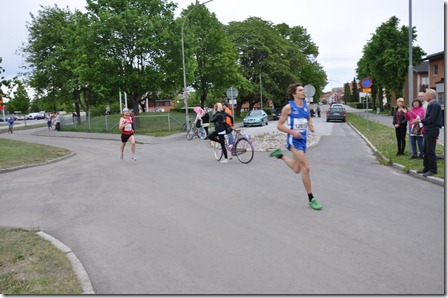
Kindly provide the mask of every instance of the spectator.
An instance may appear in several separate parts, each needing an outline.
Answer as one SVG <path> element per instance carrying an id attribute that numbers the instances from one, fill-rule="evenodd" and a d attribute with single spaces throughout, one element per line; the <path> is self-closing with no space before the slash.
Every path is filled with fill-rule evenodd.
<path id="1" fill-rule="evenodd" d="M 406 143 L 405 139 L 406 139 L 407 120 L 404 114 L 405 114 L 406 109 L 404 106 L 404 98 L 400 98 L 396 100 L 398 106 L 394 114 L 393 119 L 393 124 L 395 128 L 397 143 L 398 150 L 396 155 L 399 156 L 404 154 L 405 147 Z"/>
<path id="2" fill-rule="evenodd" d="M 422 174 L 426 177 L 431 176 L 438 173 L 437 172 L 436 142 L 440 132 L 440 129 L 443 125 L 443 117 L 440 103 L 436 100 L 437 92 L 432 89 L 427 89 L 425 94 L 428 104 L 425 116 L 423 119 L 414 119 L 412 124 L 417 124 L 422 123 L 424 126 L 424 148 L 423 169 L 416 172 Z"/>
<path id="3" fill-rule="evenodd" d="M 421 128 L 421 124 L 413 124 L 413 119 L 420 119 L 424 118 L 424 109 L 422 103 L 419 99 L 415 99 L 412 103 L 412 108 L 405 111 L 405 116 L 409 121 L 409 135 L 412 154 L 411 159 L 415 159 L 419 157 L 423 158 L 424 155 L 423 150 L 423 136 Z M 417 155 L 417 143 L 420 153 L 421 154 Z"/>

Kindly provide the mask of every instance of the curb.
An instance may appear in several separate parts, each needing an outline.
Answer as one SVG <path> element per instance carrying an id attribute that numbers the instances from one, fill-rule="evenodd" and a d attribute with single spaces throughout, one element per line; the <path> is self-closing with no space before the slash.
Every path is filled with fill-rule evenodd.
<path id="1" fill-rule="evenodd" d="M 61 251 L 66 254 L 79 281 L 81 285 L 83 290 L 83 294 L 95 294 L 89 277 L 85 269 L 79 260 L 69 247 L 64 244 L 55 238 L 49 235 L 42 231 L 38 231 L 37 234 L 54 245 L 57 248 Z"/>
<path id="2" fill-rule="evenodd" d="M 74 156 L 75 154 L 75 152 L 71 152 L 70 154 L 54 159 L 39 163 L 33 164 L 25 165 L 9 168 L 4 169 L 0 169 L 0 174 L 14 171 L 23 169 L 28 168 L 45 165 L 56 162 L 64 160 Z"/>
<path id="3" fill-rule="evenodd" d="M 407 174 L 413 177 L 433 183 L 442 186 L 446 185 L 445 184 L 443 179 L 435 177 L 425 177 L 419 174 L 414 170 L 408 170 Z M 388 160 L 367 138 L 358 130 L 350 123 L 348 121 L 347 123 L 364 141 L 372 148 L 374 152 L 381 156 L 382 160 Z M 402 165 L 397 163 L 392 163 L 392 167 L 406 174 L 405 170 L 405 166 Z"/>

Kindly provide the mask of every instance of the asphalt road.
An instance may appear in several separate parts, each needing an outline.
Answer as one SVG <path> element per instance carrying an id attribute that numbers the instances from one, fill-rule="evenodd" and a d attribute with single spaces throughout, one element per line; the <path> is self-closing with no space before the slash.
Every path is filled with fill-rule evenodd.
<path id="1" fill-rule="evenodd" d="M 28 131 L 18 131 L 11 135 L 2 133 L 0 137 L 48 144 L 67 148 L 77 153 L 74 157 L 56 163 L 0 174 L 0 225 L 39 229 L 58 239 L 71 248 L 87 269 L 96 294 L 443 294 L 445 289 L 445 215 L 444 188 L 415 178 L 378 164 L 371 151 L 346 123 L 326 123 L 324 117 L 314 120 L 317 132 L 322 135 L 319 145 L 308 149 L 314 195 L 323 206 L 322 211 L 314 211 L 308 205 L 300 175 L 293 174 L 281 161 L 268 157 L 268 153 L 257 151 L 251 164 L 245 165 L 234 159 L 228 164 L 220 164 L 214 160 L 212 151 L 203 140 L 186 141 L 184 137 L 163 139 L 137 146 L 137 162 L 131 161 L 128 147 L 123 162 L 119 158 L 119 136 L 114 140 L 105 140 L 34 136 Z"/>

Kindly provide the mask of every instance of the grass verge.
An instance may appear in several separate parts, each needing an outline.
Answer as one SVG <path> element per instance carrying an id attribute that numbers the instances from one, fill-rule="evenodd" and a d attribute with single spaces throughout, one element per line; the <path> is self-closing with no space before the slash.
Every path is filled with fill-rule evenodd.
<path id="1" fill-rule="evenodd" d="M 410 170 L 421 170 L 423 167 L 423 159 L 410 159 L 411 155 L 409 152 L 410 144 L 409 139 L 409 135 L 406 136 L 406 144 L 405 155 L 401 156 L 396 156 L 397 150 L 397 146 L 395 132 L 394 128 L 367 119 L 351 113 L 347 113 L 347 120 L 371 142 L 387 159 L 385 162 L 382 158 L 378 156 L 379 161 L 383 164 L 397 163 L 403 165 L 407 171 Z M 437 160 L 438 173 L 434 176 L 444 179 L 444 175 L 445 171 L 444 166 L 444 160 Z M 436 147 L 436 154 L 442 156 L 444 155 L 444 146 L 437 144 Z"/>
<path id="2" fill-rule="evenodd" d="M 29 231 L 21 229 L 14 229 L 0 228 L 0 293 L 16 295 L 27 294 L 35 295 L 44 294 L 82 294 L 82 288 L 65 253 L 56 248 L 49 242 L 38 235 L 33 231 Z"/>
<path id="3" fill-rule="evenodd" d="M 25 165 L 36 164 L 71 154 L 70 150 L 46 145 L 24 142 L 20 141 L 1 139 L 0 137 L 0 146 L 1 150 L 0 159 L 0 169 L 5 169 Z"/>

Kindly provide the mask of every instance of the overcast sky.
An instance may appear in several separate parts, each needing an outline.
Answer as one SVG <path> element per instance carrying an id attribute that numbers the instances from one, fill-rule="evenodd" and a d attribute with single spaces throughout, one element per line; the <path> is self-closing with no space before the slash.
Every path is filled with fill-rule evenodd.
<path id="1" fill-rule="evenodd" d="M 232 21 L 242 21 L 250 17 L 259 17 L 275 24 L 286 23 L 290 26 L 302 26 L 306 28 L 313 41 L 319 48 L 318 62 L 322 65 L 330 81 L 325 90 L 341 86 L 346 82 L 351 82 L 356 75 L 355 71 L 357 62 L 361 58 L 363 47 L 378 27 L 392 16 L 398 17 L 401 25 L 409 26 L 409 0 L 279 0 L 271 1 L 249 0 L 213 0 L 206 4 L 207 8 L 216 15 L 219 21 L 225 24 Z M 0 55 L 3 59 L 2 66 L 6 71 L 4 75 L 8 80 L 20 72 L 23 64 L 23 58 L 16 54 L 17 50 L 27 39 L 26 23 L 31 20 L 30 13 L 37 15 L 40 5 L 47 6 L 53 6 L 56 2 L 59 7 L 69 7 L 72 11 L 78 9 L 83 11 L 86 4 L 86 0 L 18 0 L 10 1 L 0 0 L 0 7 L 0 38 L 1 42 Z M 418 36 L 416 44 L 422 47 L 427 54 L 433 54 L 444 50 L 445 27 L 444 16 L 444 0 L 412 0 L 412 25 L 416 27 Z M 178 5 L 176 16 L 194 0 L 174 0 Z"/>

